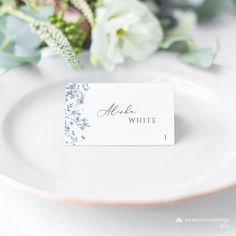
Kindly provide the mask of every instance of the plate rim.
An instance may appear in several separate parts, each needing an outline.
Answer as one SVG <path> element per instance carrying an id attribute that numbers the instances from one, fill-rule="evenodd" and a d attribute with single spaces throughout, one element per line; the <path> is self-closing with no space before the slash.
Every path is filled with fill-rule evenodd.
<path id="1" fill-rule="evenodd" d="M 214 188 L 208 191 L 205 191 L 181 197 L 178 197 L 166 200 L 159 200 L 135 201 L 119 200 L 121 201 L 97 200 L 85 199 L 78 197 L 71 197 L 61 194 L 51 192 L 35 187 L 29 185 L 21 182 L 0 172 L 0 180 L 14 187 L 19 190 L 21 190 L 24 192 L 29 193 L 35 196 L 42 197 L 46 199 L 69 204 L 84 205 L 88 206 L 107 207 L 154 207 L 171 206 L 183 204 L 194 200 L 198 200 L 203 198 L 212 196 L 218 193 L 231 189 L 236 188 L 236 182 L 231 183 L 220 187 Z"/>

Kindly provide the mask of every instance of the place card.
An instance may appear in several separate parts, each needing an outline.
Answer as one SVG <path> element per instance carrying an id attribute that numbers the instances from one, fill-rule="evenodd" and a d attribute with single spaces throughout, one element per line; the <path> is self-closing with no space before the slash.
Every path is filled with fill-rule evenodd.
<path id="1" fill-rule="evenodd" d="M 174 145 L 174 85 L 170 82 L 162 82 L 160 83 L 67 83 L 65 87 L 65 145 Z"/>

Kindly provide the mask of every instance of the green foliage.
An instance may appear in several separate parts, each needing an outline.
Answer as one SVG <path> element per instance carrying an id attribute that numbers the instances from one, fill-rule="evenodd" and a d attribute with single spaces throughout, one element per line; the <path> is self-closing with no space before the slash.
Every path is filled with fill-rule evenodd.
<path id="1" fill-rule="evenodd" d="M 37 63 L 40 59 L 41 58 L 40 53 L 39 51 L 36 51 L 31 54 L 32 55 L 26 56 L 21 56 L 10 54 L 12 53 L 2 52 L 0 54 L 0 67 L 9 69 L 10 68 L 19 66 L 24 64 L 28 64 Z"/>
<path id="2" fill-rule="evenodd" d="M 192 40 L 190 36 L 186 35 L 179 35 L 177 36 L 167 37 L 164 41 L 161 46 L 162 49 L 172 49 L 176 48 L 176 46 L 180 45 L 181 44 L 187 44 L 187 42 Z M 175 50 L 178 51 L 177 49 Z"/>
<path id="3" fill-rule="evenodd" d="M 18 9 L 14 8 L 6 8 L 7 12 L 5 13 L 14 14 L 3 18 L 2 25 L 2 43 L 0 49 L 2 48 L 2 52 L 1 54 L 5 61 L 1 66 L 5 66 L 6 67 L 19 65 L 21 63 L 23 64 L 32 62 L 33 63 L 37 62 L 40 57 L 38 51 L 37 53 L 36 48 L 39 48 L 41 44 L 42 39 L 48 46 L 53 48 L 56 52 L 63 56 L 66 62 L 75 68 L 79 68 L 80 64 L 75 52 L 71 46 L 69 42 L 65 36 L 62 31 L 55 26 L 50 23 L 43 20 L 37 18 L 42 18 L 42 15 L 38 16 L 38 13 L 32 12 L 29 14 L 25 12 L 31 9 L 25 8 Z M 14 43 L 15 48 L 20 46 L 24 51 L 28 50 L 26 54 L 31 56 L 24 57 L 17 55 L 14 49 L 9 56 L 7 51 L 9 42 Z M 29 26 L 29 22 L 31 25 L 33 30 L 35 34 L 31 33 Z M 8 62 L 8 60 L 12 60 L 12 63 Z M 28 51 L 32 51 L 30 55 Z"/>
<path id="4" fill-rule="evenodd" d="M 83 49 L 83 46 L 85 42 L 87 36 L 85 32 L 82 30 L 80 28 L 81 23 L 84 21 L 84 17 L 81 15 L 79 20 L 78 21 L 74 23 L 70 23 L 64 20 L 64 13 L 62 12 L 60 12 L 56 15 L 50 16 L 49 15 L 48 20 L 64 33 L 64 34 L 68 40 L 75 51 L 76 53 L 80 53 Z"/>
<path id="5" fill-rule="evenodd" d="M 40 58 L 40 54 L 39 49 L 42 45 L 42 41 L 52 48 L 64 58 L 66 62 L 74 68 L 80 68 L 80 63 L 76 54 L 80 52 L 84 48 L 85 42 L 89 34 L 82 30 L 80 25 L 86 18 L 92 28 L 95 24 L 95 18 L 96 8 L 101 1 L 97 0 L 65 0 L 81 11 L 83 15 L 81 19 L 75 23 L 70 23 L 65 21 L 63 12 L 59 12 L 57 15 L 53 15 L 53 11 L 52 7 L 37 7 L 36 0 L 0 0 L 0 13 L 9 13 L 5 16 L 0 16 L 0 67 L 9 68 L 28 63 L 36 63 Z M 167 31 L 169 28 L 174 27 L 177 21 L 173 15 L 174 9 L 187 9 L 196 10 L 200 21 L 204 21 L 211 20 L 222 12 L 227 9 L 236 9 L 236 0 L 205 0 L 203 4 L 199 7 L 183 4 L 178 4 L 173 0 L 153 0 L 159 6 L 160 12 L 155 12 L 162 25 L 164 31 Z M 161 46 L 161 49 L 177 52 L 183 62 L 203 68 L 207 68 L 212 65 L 215 55 L 211 48 L 198 49 L 189 35 L 167 36 Z M 27 6 L 18 5 L 20 1 L 24 2 Z M 28 27 L 30 22 L 32 28 Z M 31 28 L 36 33 L 32 33 Z M 4 12 L 4 9 L 9 12 Z"/>
<path id="6" fill-rule="evenodd" d="M 32 28 L 34 32 L 38 34 L 43 41 L 50 47 L 54 49 L 57 53 L 61 55 L 69 65 L 76 69 L 80 67 L 80 63 L 74 51 L 69 42 L 61 30 L 60 30 L 55 26 L 49 22 L 40 21 L 38 20 L 34 20 L 36 21 L 32 23 Z"/>
<path id="7" fill-rule="evenodd" d="M 9 38 L 16 44 L 24 49 L 29 50 L 36 50 L 40 43 L 40 38 L 32 32 L 28 23 L 15 17 L 16 16 L 8 15 L 10 16 L 6 16 L 6 21 L 4 26 L 3 27 L 3 34 L 5 38 Z"/>
<path id="8" fill-rule="evenodd" d="M 210 48 L 205 48 L 203 49 L 197 49 L 180 55 L 180 59 L 185 63 L 193 65 L 199 67 L 204 68 L 208 68 L 211 66 L 215 56 L 213 50 Z"/>
<path id="9" fill-rule="evenodd" d="M 215 55 L 214 54 L 213 50 L 211 48 L 197 49 L 196 45 L 195 45 L 190 36 L 186 35 L 181 35 L 179 36 L 175 36 L 169 37 L 165 39 L 161 46 L 162 49 L 173 51 L 179 53 L 180 58 L 184 63 L 193 65 L 197 67 L 203 68 L 207 68 L 211 66 L 214 60 Z"/>
<path id="10" fill-rule="evenodd" d="M 17 66 L 28 63 L 35 63 L 39 61 L 40 57 L 40 52 L 36 49 L 40 43 L 39 37 L 31 32 L 30 28 L 27 22 L 23 21 L 12 15 L 2 16 L 0 18 L 0 67 L 5 68 L 9 68 Z"/>

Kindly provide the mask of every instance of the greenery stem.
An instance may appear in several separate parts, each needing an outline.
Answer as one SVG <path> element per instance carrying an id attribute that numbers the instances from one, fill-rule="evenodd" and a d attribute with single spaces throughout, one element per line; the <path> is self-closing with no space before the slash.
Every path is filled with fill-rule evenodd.
<path id="1" fill-rule="evenodd" d="M 11 41 L 12 40 L 8 37 L 9 38 L 5 38 L 5 40 L 1 43 L 0 48 L 0 52 L 4 51 L 8 46 Z"/>

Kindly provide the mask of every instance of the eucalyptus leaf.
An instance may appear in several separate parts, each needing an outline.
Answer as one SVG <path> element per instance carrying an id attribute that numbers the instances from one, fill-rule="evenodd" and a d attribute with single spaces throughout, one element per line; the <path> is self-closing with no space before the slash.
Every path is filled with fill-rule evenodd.
<path id="1" fill-rule="evenodd" d="M 31 63 L 29 64 L 36 63 L 40 60 L 41 56 L 39 51 L 37 51 L 33 54 L 28 56 L 18 56 L 5 52 L 0 52 L 0 67 L 3 68 L 9 69 L 10 68 L 16 67 L 21 65 Z"/>
<path id="2" fill-rule="evenodd" d="M 205 48 L 203 49 L 197 49 L 184 54 L 182 54 L 180 55 L 180 59 L 185 63 L 193 65 L 199 67 L 204 68 L 208 68 L 212 65 L 215 55 L 212 49 L 210 48 Z"/>
<path id="3" fill-rule="evenodd" d="M 28 23 L 22 20 L 21 20 L 14 16 L 10 15 L 9 17 L 8 15 L 6 22 L 4 35 L 9 38 L 17 44 L 24 48 L 28 50 L 32 50 L 37 48 L 40 44 L 40 39 L 37 35 L 32 32 Z"/>
<path id="4" fill-rule="evenodd" d="M 27 22 L 23 21 L 16 17 L 11 15 L 9 15 L 0 17 L 0 67 L 5 68 L 10 68 L 29 63 L 37 63 L 40 59 L 40 53 L 37 49 L 40 43 L 39 37 L 32 32 Z"/>

